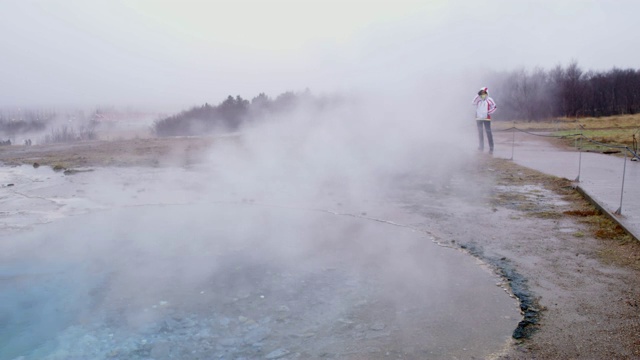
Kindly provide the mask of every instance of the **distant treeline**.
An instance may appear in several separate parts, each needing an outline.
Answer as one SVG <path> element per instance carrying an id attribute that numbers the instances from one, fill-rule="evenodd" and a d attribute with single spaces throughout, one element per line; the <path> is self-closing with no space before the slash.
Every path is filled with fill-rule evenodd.
<path id="1" fill-rule="evenodd" d="M 522 69 L 504 73 L 493 74 L 489 80 L 494 84 L 492 94 L 499 106 L 499 119 L 515 119 L 532 121 L 556 117 L 594 117 L 640 113 L 640 70 L 614 68 L 607 71 L 583 71 L 575 61 L 564 68 L 561 64 L 550 70 L 537 68 L 532 71 Z"/>
<path id="2" fill-rule="evenodd" d="M 55 143 L 67 143 L 79 141 L 93 140 L 97 139 L 97 135 L 95 131 L 95 123 L 88 125 L 83 125 L 76 129 L 69 126 L 63 125 L 57 128 L 50 129 L 50 132 L 44 136 L 42 143 L 48 144 Z"/>
<path id="3" fill-rule="evenodd" d="M 0 112 L 0 132 L 9 136 L 35 131 L 43 131 L 49 121 L 56 116 L 54 113 L 40 112 L 18 112 L 14 113 L 10 112 Z"/>
<path id="4" fill-rule="evenodd" d="M 299 93 L 286 92 L 272 99 L 263 92 L 249 101 L 239 96 L 234 97 L 230 96 L 219 104 L 214 106 L 207 103 L 159 120 L 154 122 L 153 130 L 157 136 L 178 136 L 207 134 L 217 132 L 231 132 L 236 131 L 244 124 L 258 120 L 264 116 L 292 111 L 296 106 L 304 103 L 319 109 L 323 108 L 330 103 L 335 103 L 337 99 L 316 97 L 307 90 Z"/>
<path id="5" fill-rule="evenodd" d="M 95 126 L 96 122 L 100 120 L 101 116 L 106 113 L 104 108 L 99 108 L 86 114 L 84 110 L 74 109 L 54 109 L 20 108 L 6 109 L 0 109 L 0 133 L 10 137 L 35 132 L 42 132 L 53 125 L 62 123 L 65 126 Z"/>

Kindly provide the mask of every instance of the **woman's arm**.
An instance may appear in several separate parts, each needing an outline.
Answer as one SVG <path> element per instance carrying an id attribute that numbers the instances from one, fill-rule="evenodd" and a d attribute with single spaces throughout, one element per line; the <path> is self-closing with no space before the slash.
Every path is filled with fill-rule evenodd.
<path id="1" fill-rule="evenodd" d="M 496 103 L 495 102 L 492 98 L 488 98 L 488 105 L 489 103 L 488 109 L 488 113 L 489 115 L 492 114 L 496 111 L 497 107 Z"/>

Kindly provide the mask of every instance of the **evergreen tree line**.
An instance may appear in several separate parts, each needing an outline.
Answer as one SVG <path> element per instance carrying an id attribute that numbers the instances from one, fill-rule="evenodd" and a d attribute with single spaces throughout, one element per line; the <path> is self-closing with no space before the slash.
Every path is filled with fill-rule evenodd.
<path id="1" fill-rule="evenodd" d="M 521 69 L 503 73 L 494 73 L 488 78 L 493 85 L 491 90 L 499 106 L 498 119 L 512 119 L 533 121 L 557 117 L 596 117 L 640 113 L 640 69 L 624 69 L 614 68 L 607 71 L 583 71 L 575 61 L 564 67 L 559 65 L 549 71 L 538 67 L 532 71 Z"/>
<path id="2" fill-rule="evenodd" d="M 217 105 L 213 106 L 207 103 L 201 106 L 197 106 L 174 115 L 155 121 L 153 125 L 153 130 L 157 136 L 179 136 L 231 132 L 236 131 L 245 124 L 253 121 L 257 121 L 264 116 L 292 111 L 296 106 L 304 103 L 319 108 L 323 108 L 336 99 L 320 98 L 314 96 L 307 90 L 299 93 L 286 92 L 273 99 L 262 93 L 250 100 L 244 99 L 240 96 L 233 97 L 229 96 L 223 101 Z"/>

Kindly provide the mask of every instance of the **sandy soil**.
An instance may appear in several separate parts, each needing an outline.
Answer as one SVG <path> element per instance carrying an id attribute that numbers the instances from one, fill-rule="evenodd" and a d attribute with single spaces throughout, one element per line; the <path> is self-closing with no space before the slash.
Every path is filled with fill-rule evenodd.
<path id="1" fill-rule="evenodd" d="M 444 245 L 461 248 L 491 265 L 508 279 L 525 305 L 523 311 L 529 321 L 523 325 L 504 359 L 620 359 L 640 357 L 640 321 L 638 307 L 640 303 L 640 246 L 616 231 L 615 227 L 593 213 L 589 205 L 572 190 L 568 181 L 548 177 L 509 162 L 479 155 L 468 162 L 464 176 L 454 178 L 447 184 L 434 184 L 425 180 L 421 173 L 406 174 L 396 180 L 396 192 L 382 202 L 344 205 L 357 212 L 366 207 L 368 216 L 404 224 L 428 232 Z M 0 160 L 6 164 L 43 164 L 69 169 L 96 166 L 140 166 L 187 165 L 198 161 L 201 150 L 218 140 L 207 138 L 136 140 L 27 147 L 13 146 L 0 149 Z"/>

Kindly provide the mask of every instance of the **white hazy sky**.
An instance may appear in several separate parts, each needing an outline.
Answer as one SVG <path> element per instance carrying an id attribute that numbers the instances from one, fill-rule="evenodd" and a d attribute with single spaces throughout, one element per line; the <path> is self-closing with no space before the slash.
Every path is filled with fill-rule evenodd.
<path id="1" fill-rule="evenodd" d="M 217 103 L 229 94 L 251 98 L 261 91 L 273 95 L 289 90 L 313 89 L 314 93 L 378 88 L 392 89 L 410 82 L 428 81 L 430 75 L 437 74 L 443 82 L 449 75 L 458 77 L 478 71 L 540 66 L 549 67 L 575 59 L 586 69 L 607 69 L 613 67 L 637 67 L 640 56 L 639 23 L 640 1 L 592 0 L 486 0 L 482 1 L 410 0 L 382 1 L 377 0 L 271 1 L 245 0 L 232 1 L 162 0 L 0 0 L 0 106 L 49 105 L 155 105 L 173 109 L 206 102 Z"/>

